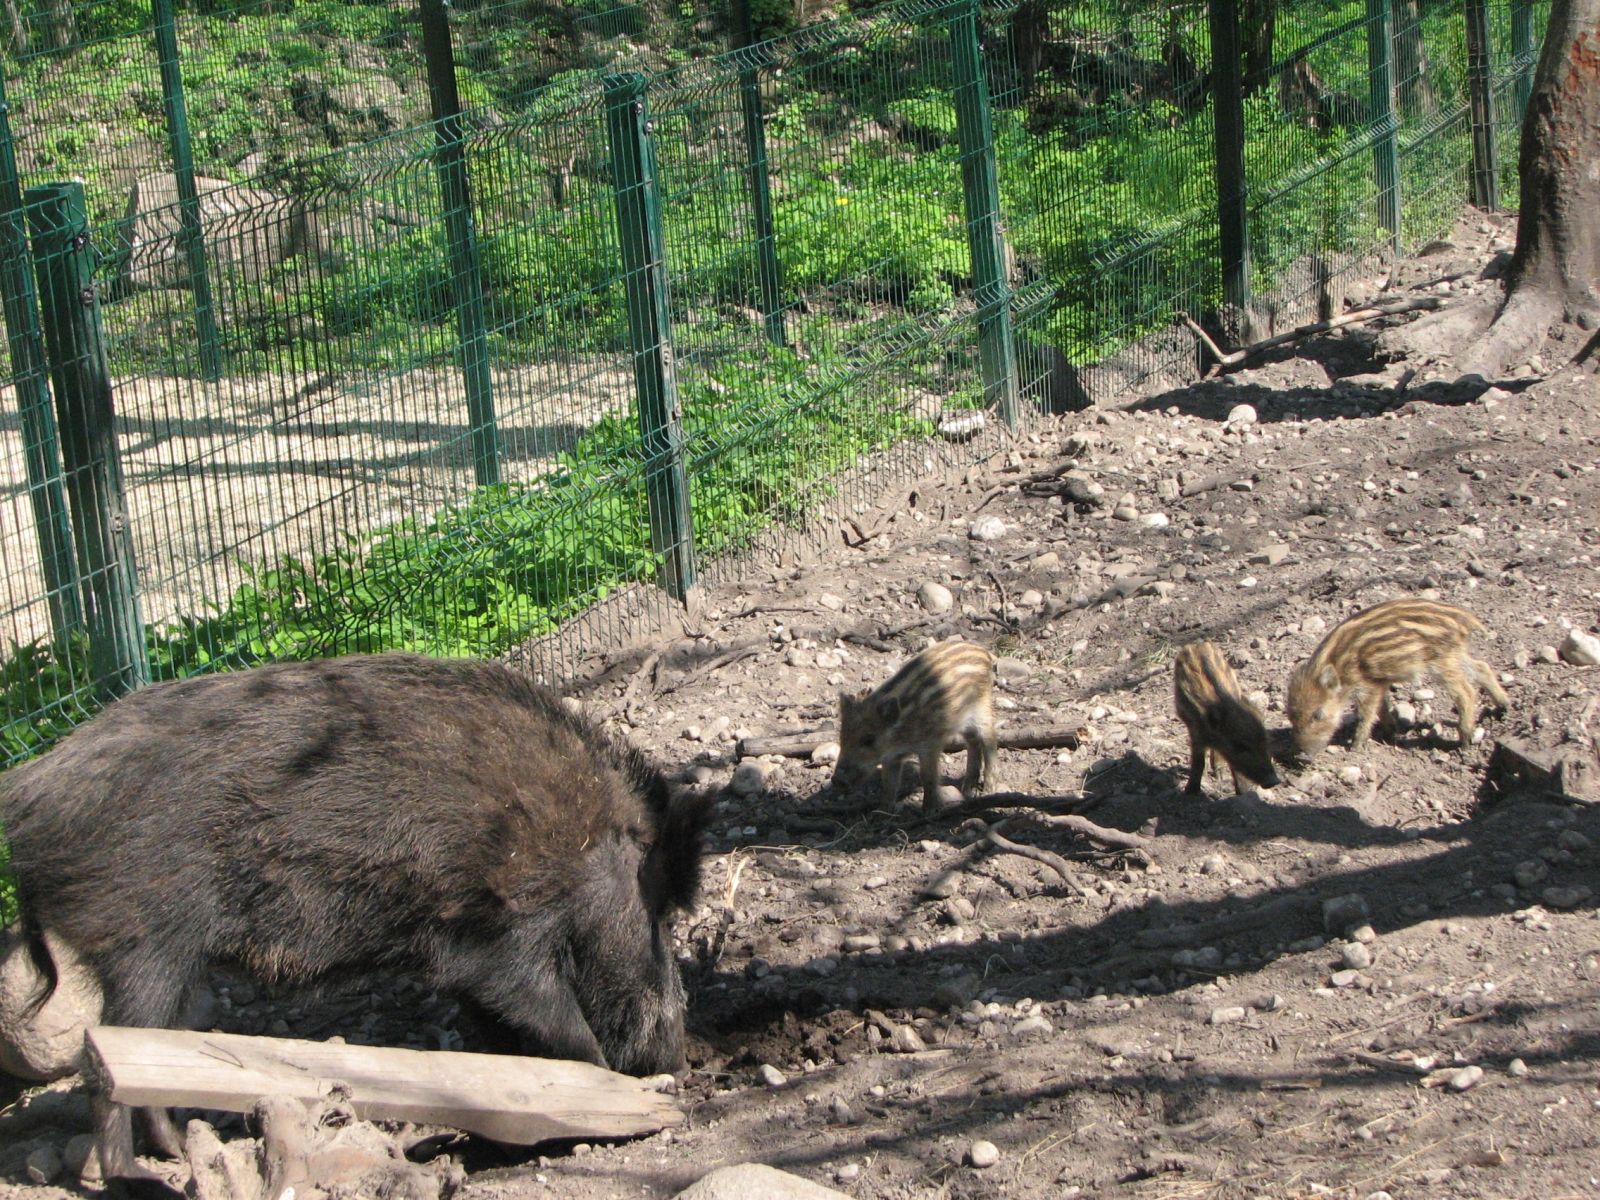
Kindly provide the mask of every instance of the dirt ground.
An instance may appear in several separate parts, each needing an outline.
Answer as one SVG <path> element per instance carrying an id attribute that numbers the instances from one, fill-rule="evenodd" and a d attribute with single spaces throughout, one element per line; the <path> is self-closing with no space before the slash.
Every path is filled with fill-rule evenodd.
<path id="1" fill-rule="evenodd" d="M 1568 628 L 1599 629 L 1600 380 L 1592 367 L 1539 363 L 1499 388 L 1453 379 L 1448 364 L 1394 356 L 1382 322 L 1295 344 L 1219 379 L 1068 417 L 954 476 L 908 485 L 851 515 L 833 544 L 712 590 L 686 632 L 619 655 L 578 693 L 693 785 L 718 789 L 701 910 L 680 924 L 693 1034 L 681 1129 L 621 1145 L 547 1147 L 539 1158 L 468 1147 L 465 1198 L 668 1197 L 715 1166 L 759 1160 L 858 1197 L 1396 1198 L 1600 1196 L 1600 808 L 1507 780 L 1490 766 L 1500 740 L 1595 759 L 1600 673 L 1558 654 Z M 1233 795 L 1226 776 L 1208 771 L 1204 798 L 1183 795 L 1188 742 L 1172 710 L 1171 653 L 1200 636 L 1219 643 L 1281 737 L 1285 675 L 1345 615 L 1399 594 L 1432 595 L 1470 608 L 1488 627 L 1475 649 L 1501 673 L 1511 709 L 1484 718 L 1482 741 L 1459 749 L 1449 696 L 1432 680 L 1396 690 L 1402 729 L 1356 753 L 1339 741 L 1272 791 Z M 827 792 L 831 767 L 802 758 L 748 759 L 733 789 L 737 738 L 829 726 L 839 691 L 874 685 L 932 638 L 978 640 L 999 655 L 1001 726 L 1081 729 L 1078 748 L 1000 751 L 1007 796 L 926 819 L 917 804 Z M 212 998 L 221 1027 L 472 1048 L 472 1033 L 446 999 L 407 993 L 302 1009 L 225 982 Z M 1477 216 L 1451 240 L 1361 286 L 1368 295 L 1453 297 L 1486 289 L 1510 226 Z M 0 1199 L 53 1200 L 71 1191 L 29 1183 L 26 1154 L 83 1131 L 84 1100 L 67 1082 L 0 1112 Z M 1127 850 L 1030 817 L 1073 812 L 1147 843 Z M 989 825 L 1004 818 L 1010 841 L 1060 855 L 1078 887 L 1042 860 L 984 846 Z M 1104 492 L 1080 505 L 1042 494 L 1069 468 Z M 928 582 L 948 588 L 954 606 L 935 614 L 918 595 Z M 998 1150 L 993 1166 L 970 1165 L 975 1141 Z"/>

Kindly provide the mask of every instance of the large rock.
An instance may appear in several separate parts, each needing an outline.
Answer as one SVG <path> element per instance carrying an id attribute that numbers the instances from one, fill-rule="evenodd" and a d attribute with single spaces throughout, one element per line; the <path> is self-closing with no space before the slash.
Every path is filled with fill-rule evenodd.
<path id="1" fill-rule="evenodd" d="M 77 1072 L 86 1028 L 99 1022 L 103 1003 L 100 981 L 71 948 L 48 931 L 43 934 L 44 951 L 51 957 L 57 976 L 57 988 L 36 1011 L 31 1007 L 47 985 L 19 928 L 0 932 L 0 1071 L 28 1080 L 47 1081 Z"/>
<path id="2" fill-rule="evenodd" d="M 319 246 L 315 224 L 301 202 L 264 190 L 204 177 L 196 178 L 200 219 L 209 274 L 236 273 L 252 283 L 293 255 Z M 130 190 L 121 230 L 123 257 L 119 281 L 123 290 L 152 290 L 190 287 L 189 262 L 178 235 L 181 227 L 176 178 L 173 174 L 157 174 L 138 179 Z"/>
<path id="3" fill-rule="evenodd" d="M 760 1164 L 741 1164 L 715 1170 L 678 1194 L 675 1200 L 805 1200 L 838 1200 L 847 1194 L 811 1182 L 800 1177 Z"/>

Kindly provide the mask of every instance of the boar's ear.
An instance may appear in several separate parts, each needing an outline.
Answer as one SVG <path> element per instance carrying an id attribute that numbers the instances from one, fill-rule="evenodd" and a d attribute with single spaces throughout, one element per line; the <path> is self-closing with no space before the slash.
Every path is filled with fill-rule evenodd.
<path id="1" fill-rule="evenodd" d="M 901 699 L 897 696 L 890 695 L 880 699 L 878 706 L 878 712 L 880 719 L 886 722 L 896 721 L 900 717 L 902 706 Z"/>
<path id="2" fill-rule="evenodd" d="M 675 796 L 659 821 L 657 835 L 648 855 L 644 875 L 655 880 L 659 893 L 646 898 L 653 911 L 660 915 L 673 908 L 689 910 L 694 904 L 700 881 L 703 833 L 709 817 L 712 795 L 705 792 L 685 792 Z"/>
<path id="3" fill-rule="evenodd" d="M 1327 690 L 1332 690 L 1338 685 L 1338 674 L 1335 668 L 1331 665 L 1326 665 L 1318 672 L 1317 681 L 1320 686 Z"/>

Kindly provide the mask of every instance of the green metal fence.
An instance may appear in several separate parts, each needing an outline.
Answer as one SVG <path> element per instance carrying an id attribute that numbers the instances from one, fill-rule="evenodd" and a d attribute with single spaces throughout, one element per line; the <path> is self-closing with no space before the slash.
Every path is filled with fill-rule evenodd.
<path id="1" fill-rule="evenodd" d="M 519 654 L 552 679 L 619 621 L 666 611 L 711 573 L 739 571 L 747 548 L 973 449 L 939 436 L 940 424 L 977 413 L 994 430 L 1114 395 L 1156 374 L 1192 378 L 1196 352 L 1175 318 L 1185 312 L 1232 336 L 1332 304 L 1339 278 L 1366 259 L 1440 234 L 1489 180 L 1511 196 L 1515 126 L 1546 8 L 1407 0 L 1281 5 L 1271 45 L 1235 27 L 1232 5 L 1068 6 L 1035 0 L 897 0 L 755 42 L 769 9 L 685 7 L 676 46 L 734 45 L 719 54 L 640 54 L 665 20 L 644 6 L 396 3 L 18 3 L 0 103 L 0 275 L 14 404 L 0 418 L 0 762 L 23 758 L 121 689 L 217 666 L 401 646 L 448 654 Z M 596 65 L 570 69 L 574 44 Z"/>

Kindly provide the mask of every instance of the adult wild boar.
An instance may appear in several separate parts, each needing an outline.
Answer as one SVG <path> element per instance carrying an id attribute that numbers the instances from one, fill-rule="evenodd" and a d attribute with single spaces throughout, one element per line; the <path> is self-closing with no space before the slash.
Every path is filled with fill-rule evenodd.
<path id="1" fill-rule="evenodd" d="M 537 1051 L 643 1075 L 682 1067 L 685 993 L 670 945 L 669 918 L 692 904 L 698 883 L 704 802 L 670 796 L 665 781 L 641 754 L 561 706 L 558 697 L 497 664 L 389 653 L 273 666 L 152 686 L 116 702 L 45 756 L 0 776 L 0 817 L 8 833 L 27 923 L 69 944 L 104 984 L 104 1023 L 161 1027 L 176 1023 L 209 961 L 234 963 L 267 983 L 316 984 L 406 973 L 469 997 L 522 1033 Z M 126 1109 L 100 1104 L 100 1157 L 107 1177 L 139 1178 Z M 164 1113 L 151 1112 L 152 1132 L 168 1151 L 178 1142 Z"/>

